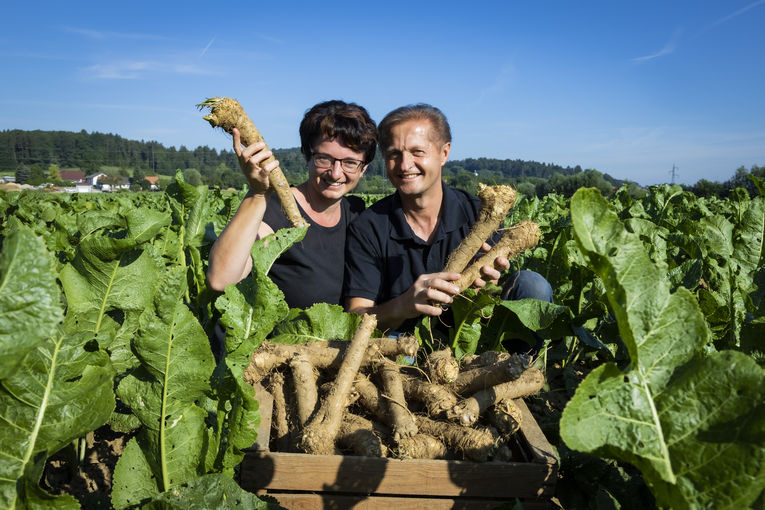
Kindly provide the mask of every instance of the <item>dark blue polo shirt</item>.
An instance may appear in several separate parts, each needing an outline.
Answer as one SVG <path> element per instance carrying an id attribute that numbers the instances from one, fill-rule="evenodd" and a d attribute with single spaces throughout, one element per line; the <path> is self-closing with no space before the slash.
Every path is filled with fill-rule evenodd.
<path id="1" fill-rule="evenodd" d="M 480 207 L 479 198 L 461 190 L 450 188 L 443 185 L 443 198 L 439 222 L 433 242 L 429 244 L 416 236 L 404 217 L 400 198 L 397 193 L 384 198 L 371 206 L 357 217 L 350 225 L 346 240 L 344 296 L 371 299 L 378 305 L 402 294 L 410 288 L 419 275 L 442 271 L 450 254 L 466 236 L 476 220 Z"/>

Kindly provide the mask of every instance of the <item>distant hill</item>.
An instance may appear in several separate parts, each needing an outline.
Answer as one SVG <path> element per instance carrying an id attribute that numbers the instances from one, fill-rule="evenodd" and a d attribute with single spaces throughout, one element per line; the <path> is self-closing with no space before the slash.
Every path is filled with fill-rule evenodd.
<path id="1" fill-rule="evenodd" d="M 167 147 L 155 141 L 138 141 L 126 139 L 118 135 L 89 132 L 4 130 L 0 132 L 0 172 L 15 172 L 21 167 L 46 169 L 55 164 L 61 169 L 76 168 L 86 173 L 93 173 L 106 167 L 117 168 L 126 175 L 132 175 L 136 169 L 145 174 L 172 175 L 179 169 L 189 172 L 197 171 L 202 182 L 215 185 L 241 187 L 244 183 L 233 151 L 227 150 L 219 151 L 202 145 L 193 149 Z M 520 160 L 482 158 L 448 161 L 444 169 L 444 178 L 452 185 L 474 191 L 478 182 L 513 184 L 526 193 L 542 194 L 551 191 L 565 192 L 569 184 L 593 185 L 608 192 L 622 182 L 594 170 L 583 170 L 578 166 L 574 167 Z M 305 161 L 298 148 L 274 149 L 289 182 L 300 182 L 306 178 Z M 383 162 L 378 152 L 358 188 L 359 192 L 388 192 L 392 190 L 386 179 Z"/>

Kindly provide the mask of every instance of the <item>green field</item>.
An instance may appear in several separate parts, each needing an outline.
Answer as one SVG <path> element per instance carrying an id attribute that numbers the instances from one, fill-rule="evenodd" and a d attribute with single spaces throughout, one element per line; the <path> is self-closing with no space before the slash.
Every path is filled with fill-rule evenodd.
<path id="1" fill-rule="evenodd" d="M 209 249 L 236 209 L 244 193 L 194 187 L 177 178 L 159 193 L 78 194 L 0 191 L 0 414 L 6 424 L 0 443 L 0 507 L 23 508 L 46 504 L 68 509 L 93 504 L 91 497 L 66 488 L 57 496 L 43 470 L 53 456 L 77 470 L 88 447 L 84 439 L 119 433 L 130 439 L 112 471 L 113 486 L 100 488 L 99 504 L 118 508 L 206 498 L 211 508 L 239 498 L 248 507 L 267 507 L 256 496 L 242 491 L 233 480 L 245 448 L 253 443 L 259 417 L 257 400 L 241 376 L 253 350 L 269 336 L 291 331 L 322 339 L 349 339 L 359 318 L 323 303 L 304 311 L 290 310 L 266 272 L 280 251 L 303 236 L 299 228 L 280 231 L 279 241 L 254 247 L 252 277 L 217 294 L 207 287 L 205 276 Z M 560 468 L 556 499 L 564 508 L 744 508 L 762 504 L 765 481 L 765 271 L 764 267 L 765 199 L 738 190 L 728 199 L 700 198 L 675 186 L 649 187 L 644 198 L 635 198 L 623 187 L 607 200 L 594 189 L 581 189 L 570 199 L 555 194 L 518 201 L 505 225 L 528 219 L 539 224 L 543 239 L 512 264 L 542 273 L 554 287 L 554 304 L 533 301 L 503 302 L 493 289 L 467 290 L 453 304 L 455 327 L 443 330 L 423 319 L 417 331 L 424 350 L 443 343 L 460 356 L 501 348 L 502 339 L 543 337 L 546 346 L 534 363 L 547 375 L 544 391 L 526 400 L 549 441 L 556 447 Z M 209 348 L 217 321 L 226 328 L 225 357 L 217 362 Z M 758 178 L 753 179 L 760 193 L 765 187 Z"/>

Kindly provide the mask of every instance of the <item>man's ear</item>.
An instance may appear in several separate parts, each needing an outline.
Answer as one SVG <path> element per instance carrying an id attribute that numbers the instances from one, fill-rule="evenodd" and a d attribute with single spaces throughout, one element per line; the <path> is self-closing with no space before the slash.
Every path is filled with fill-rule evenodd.
<path id="1" fill-rule="evenodd" d="M 447 161 L 450 153 L 451 143 L 449 142 L 445 142 L 440 150 L 441 162 L 441 166 L 443 166 Z"/>

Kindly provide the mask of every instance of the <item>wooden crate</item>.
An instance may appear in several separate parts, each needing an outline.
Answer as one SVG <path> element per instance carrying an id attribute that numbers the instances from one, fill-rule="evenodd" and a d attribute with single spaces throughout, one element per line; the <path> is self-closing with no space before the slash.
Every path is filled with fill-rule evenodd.
<path id="1" fill-rule="evenodd" d="M 478 462 L 443 460 L 404 460 L 334 455 L 328 456 L 273 452 L 268 451 L 268 441 L 264 439 L 248 450 L 241 466 L 239 483 L 246 490 L 275 497 L 281 505 L 290 510 L 335 509 L 370 509 L 393 508 L 397 510 L 490 509 L 518 498 L 522 501 L 524 510 L 549 508 L 557 475 L 557 460 L 550 445 L 523 401 L 516 401 L 523 413 L 521 429 L 516 435 L 515 453 L 524 460 L 517 462 Z M 262 389 L 256 392 L 261 408 L 261 427 L 259 437 L 269 438 L 272 398 Z"/>

